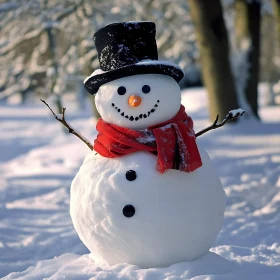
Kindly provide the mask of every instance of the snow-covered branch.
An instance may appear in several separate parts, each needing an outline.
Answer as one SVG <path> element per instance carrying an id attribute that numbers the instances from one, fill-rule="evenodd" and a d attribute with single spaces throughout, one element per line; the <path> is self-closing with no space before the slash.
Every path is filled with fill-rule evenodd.
<path id="1" fill-rule="evenodd" d="M 63 108 L 62 110 L 62 114 L 55 114 L 54 112 L 48 104 L 47 102 L 41 99 L 40 99 L 49 109 L 51 111 L 55 118 L 57 120 L 61 123 L 68 129 L 69 133 L 71 133 L 73 134 L 81 140 L 92 150 L 93 150 L 93 146 L 90 142 L 90 141 L 85 138 L 82 134 L 77 131 L 69 124 L 68 123 L 65 119 L 65 114 L 66 108 Z"/>
<path id="2" fill-rule="evenodd" d="M 227 123 L 227 122 L 237 118 L 240 116 L 241 116 L 246 112 L 243 109 L 239 108 L 240 109 L 231 110 L 227 115 L 224 120 L 220 123 L 218 123 L 219 116 L 218 114 L 213 124 L 210 126 L 202 130 L 197 133 L 196 132 L 196 137 L 200 136 L 205 133 L 211 130 L 221 127 Z"/>

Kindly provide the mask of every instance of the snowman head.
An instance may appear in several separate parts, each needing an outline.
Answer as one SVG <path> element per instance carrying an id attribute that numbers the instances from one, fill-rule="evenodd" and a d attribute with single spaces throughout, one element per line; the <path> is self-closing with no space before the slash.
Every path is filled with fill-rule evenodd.
<path id="1" fill-rule="evenodd" d="M 150 126 L 166 121 L 176 115 L 179 110 L 181 98 L 178 83 L 185 75 L 179 66 L 169 62 L 158 60 L 158 56 L 156 40 L 156 27 L 154 22 L 123 22 L 121 23 L 113 23 L 106 26 L 97 31 L 94 35 L 94 40 L 99 60 L 100 68 L 94 71 L 84 82 L 87 91 L 92 94 L 96 94 L 96 106 L 102 118 L 107 122 L 121 126 L 134 129 L 144 129 Z"/>
<path id="2" fill-rule="evenodd" d="M 133 129 L 142 129 L 167 121 L 176 115 L 180 108 L 181 102 L 181 94 L 180 89 L 176 81 L 172 78 L 166 75 L 156 74 L 140 74 L 138 75 L 130 76 L 117 79 L 100 86 L 95 99 L 97 109 L 104 121 L 116 125 Z"/>

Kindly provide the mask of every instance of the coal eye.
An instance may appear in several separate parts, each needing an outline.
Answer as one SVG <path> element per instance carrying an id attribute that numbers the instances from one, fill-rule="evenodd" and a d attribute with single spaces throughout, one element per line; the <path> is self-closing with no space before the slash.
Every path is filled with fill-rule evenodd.
<path id="1" fill-rule="evenodd" d="M 145 84 L 142 88 L 142 92 L 146 94 L 150 92 L 151 89 L 150 86 L 146 85 Z"/>
<path id="2" fill-rule="evenodd" d="M 137 175 L 135 171 L 134 170 L 130 170 L 126 172 L 126 176 L 125 174 L 127 180 L 130 181 L 134 181 L 136 179 Z"/>
<path id="3" fill-rule="evenodd" d="M 119 90 L 117 90 L 119 95 L 124 95 L 126 92 L 126 88 L 123 86 L 122 86 L 117 89 Z"/>
<path id="4" fill-rule="evenodd" d="M 132 215 L 133 217 L 135 213 L 135 209 L 134 206 L 130 205 L 126 205 L 123 209 L 123 215 L 128 218 L 132 217 Z"/>

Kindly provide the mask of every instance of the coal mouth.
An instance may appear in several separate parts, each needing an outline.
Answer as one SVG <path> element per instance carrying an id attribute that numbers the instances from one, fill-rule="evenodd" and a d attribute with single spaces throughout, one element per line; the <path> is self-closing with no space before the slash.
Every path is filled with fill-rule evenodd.
<path id="1" fill-rule="evenodd" d="M 125 118 L 130 120 L 131 121 L 137 121 L 143 118 L 148 118 L 151 114 L 155 112 L 159 105 L 157 104 L 160 103 L 160 100 L 157 100 L 157 102 L 153 107 L 153 108 L 146 113 L 142 113 L 135 117 L 127 114 L 119 108 L 113 103 L 111 104 L 117 111 L 121 116 Z"/>

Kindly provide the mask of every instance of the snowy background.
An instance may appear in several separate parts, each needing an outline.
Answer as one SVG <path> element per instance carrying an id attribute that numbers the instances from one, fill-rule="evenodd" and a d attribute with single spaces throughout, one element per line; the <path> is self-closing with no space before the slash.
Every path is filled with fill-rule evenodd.
<path id="1" fill-rule="evenodd" d="M 38 96 L 45 97 L 51 95 L 61 103 L 62 95 L 70 91 L 75 91 L 78 100 L 82 107 L 84 96 L 88 94 L 84 91 L 82 81 L 99 66 L 97 55 L 92 38 L 94 33 L 99 29 L 112 22 L 145 20 L 154 21 L 157 26 L 157 43 L 160 59 L 169 60 L 179 65 L 185 71 L 185 76 L 181 84 L 185 86 L 194 86 L 201 85 L 201 68 L 193 23 L 189 12 L 188 1 L 184 0 L 176 0 L 176 6 L 171 0 L 144 0 L 140 1 L 122 0 L 105 1 L 101 0 L 1 0 L 0 5 L 0 100 L 8 100 L 17 96 L 17 102 L 25 103 L 34 100 Z M 277 27 L 274 20 L 271 2 L 275 0 L 262 0 L 261 51 L 261 80 L 269 81 L 273 84 L 279 80 L 280 56 L 280 51 L 279 41 L 276 37 Z M 234 0 L 223 0 L 225 22 L 226 22 L 230 39 L 233 46 L 235 42 L 234 33 Z M 246 72 L 248 68 L 243 54 L 238 52 L 233 47 L 232 54 L 232 60 L 241 81 L 247 76 Z M 275 91 L 280 92 L 280 87 Z"/>
<path id="2" fill-rule="evenodd" d="M 207 133 L 198 139 L 208 152 L 216 167 L 228 197 L 224 225 L 210 253 L 198 260 L 190 263 L 175 264 L 168 268 L 154 269 L 143 269 L 127 264 L 121 264 L 111 267 L 99 267 L 76 235 L 69 214 L 69 194 L 71 182 L 89 151 L 88 147 L 73 135 L 69 135 L 53 117 L 45 105 L 40 102 L 38 98 L 45 98 L 57 113 L 62 106 L 67 108 L 66 117 L 70 124 L 92 141 L 96 134 L 95 128 L 96 120 L 92 97 L 85 92 L 82 80 L 98 67 L 97 53 L 92 40 L 93 33 L 110 22 L 134 20 L 151 20 L 157 23 L 157 43 L 160 57 L 181 65 L 186 75 L 180 86 L 202 86 L 199 57 L 193 25 L 186 0 L 171 1 L 167 0 L 148 0 L 138 1 L 120 0 L 107 1 L 99 0 L 2 0 L 0 4 L 0 185 L 0 278 L 24 280 L 61 279 L 126 279 L 165 280 L 191 279 L 196 280 L 209 279 L 220 280 L 235 279 L 280 280 L 280 81 L 280 40 L 276 38 L 276 25 L 272 15 L 272 0 L 262 0 L 262 13 L 259 98 L 261 122 L 243 116 L 240 122 Z M 209 125 L 207 91 L 202 87 L 183 89 L 183 104 L 194 121 L 196 132 Z M 249 66 L 246 62 L 246 53 L 235 53 L 233 47 L 230 59 L 235 78 L 236 88 L 244 92 L 244 82 L 248 77 Z M 223 0 L 224 15 L 232 47 L 234 40 L 233 0 Z"/>
<path id="3" fill-rule="evenodd" d="M 228 198 L 224 225 L 211 252 L 219 255 L 210 254 L 196 262 L 177 264 L 169 268 L 142 270 L 134 266 L 123 264 L 112 267 L 98 267 L 90 257 L 87 250 L 80 241 L 72 225 L 69 213 L 69 194 L 70 184 L 85 156 L 89 151 L 85 144 L 72 135 L 65 134 L 60 123 L 55 120 L 44 105 L 38 102 L 27 106 L 10 105 L 0 106 L 0 159 L 1 185 L 0 210 L 0 276 L 8 275 L 2 279 L 91 279 L 156 279 L 279 279 L 280 271 L 280 115 L 279 108 L 262 106 L 260 111 L 263 123 L 243 118 L 239 124 L 226 126 L 199 137 L 199 141 L 207 150 L 214 162 L 223 183 Z M 183 103 L 186 107 L 186 111 L 193 117 L 196 131 L 209 125 L 206 92 L 202 87 L 183 91 Z M 91 116 L 90 106 L 82 113 L 78 114 L 73 102 L 70 98 L 64 101 L 68 111 L 66 116 L 70 123 L 90 139 L 95 139 L 95 122 Z M 260 85 L 261 92 L 265 91 L 266 85 Z M 260 95 L 260 103 L 264 104 L 263 95 Z"/>

